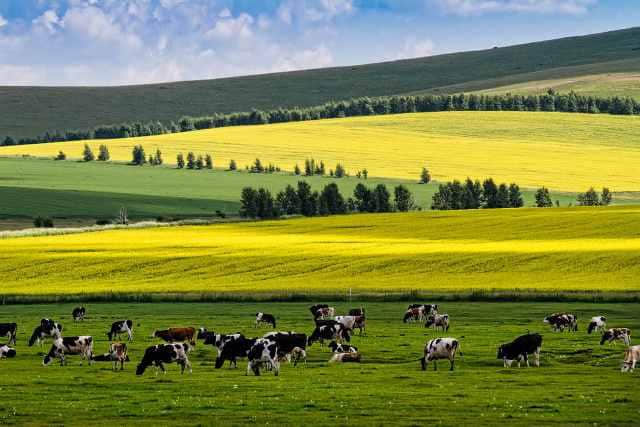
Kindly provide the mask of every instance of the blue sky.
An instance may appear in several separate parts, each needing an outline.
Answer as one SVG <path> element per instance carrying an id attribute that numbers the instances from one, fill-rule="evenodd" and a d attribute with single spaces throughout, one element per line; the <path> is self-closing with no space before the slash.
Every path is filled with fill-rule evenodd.
<path id="1" fill-rule="evenodd" d="M 630 27 L 640 22 L 640 3 L 636 0 L 252 0 L 0 0 L 0 85 L 113 85 L 210 78 L 374 62 L 485 48 Z"/>

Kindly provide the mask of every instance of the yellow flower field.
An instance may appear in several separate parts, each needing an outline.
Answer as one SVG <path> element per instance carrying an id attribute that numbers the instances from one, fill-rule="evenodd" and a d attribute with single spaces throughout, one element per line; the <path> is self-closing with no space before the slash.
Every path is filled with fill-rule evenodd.
<path id="1" fill-rule="evenodd" d="M 274 221 L 110 231 L 47 237 L 8 238 L 0 241 L 0 270 L 3 294 L 62 294 L 116 292 L 315 292 L 342 293 L 351 288 L 355 291 L 467 291 L 481 289 L 559 291 L 640 291 L 640 207 L 613 207 L 609 208 L 536 209 L 337 216 L 333 217 Z"/>
<path id="2" fill-rule="evenodd" d="M 562 191 L 584 191 L 591 186 L 607 186 L 616 192 L 640 190 L 638 171 L 640 163 L 640 117 L 554 113 L 482 112 L 441 112 L 351 118 L 259 126 L 232 127 L 141 138 L 110 140 L 93 140 L 88 143 L 96 153 L 99 144 L 107 143 L 113 160 L 129 161 L 133 145 L 142 144 L 148 154 L 161 148 L 166 162 L 174 163 L 177 152 L 212 153 L 216 167 L 226 167 L 230 159 L 235 159 L 242 168 L 258 157 L 265 163 L 271 162 L 291 171 L 297 162 L 301 167 L 308 156 L 325 161 L 330 169 L 341 161 L 351 173 L 367 167 L 371 176 L 417 179 L 423 165 L 429 166 L 436 180 L 472 177 L 495 177 L 498 181 L 515 182 L 526 188 L 543 186 Z M 16 155 L 53 156 L 61 149 L 71 158 L 80 158 L 84 142 L 58 143 L 0 148 L 0 155 Z"/>

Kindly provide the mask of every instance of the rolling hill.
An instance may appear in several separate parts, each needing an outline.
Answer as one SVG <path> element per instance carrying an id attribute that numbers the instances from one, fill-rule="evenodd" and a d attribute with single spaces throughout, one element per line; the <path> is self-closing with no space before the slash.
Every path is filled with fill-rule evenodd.
<path id="1" fill-rule="evenodd" d="M 200 115 L 213 113 L 275 108 L 282 106 L 310 106 L 333 100 L 362 96 L 375 96 L 422 92 L 445 93 L 479 90 L 532 81 L 616 72 L 633 72 L 638 70 L 640 62 L 640 27 L 579 37 L 573 37 L 492 49 L 373 64 L 221 79 L 118 87 L 0 87 L 0 135 L 33 136 L 49 131 L 92 127 L 97 125 L 139 120 L 176 120 L 182 115 Z"/>

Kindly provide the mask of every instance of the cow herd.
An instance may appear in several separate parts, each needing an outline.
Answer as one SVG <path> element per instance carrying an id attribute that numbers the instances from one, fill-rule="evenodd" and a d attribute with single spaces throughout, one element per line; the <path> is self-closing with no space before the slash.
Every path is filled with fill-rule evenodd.
<path id="1" fill-rule="evenodd" d="M 349 344 L 357 329 L 361 337 L 366 333 L 366 318 L 364 308 L 351 309 L 346 315 L 335 315 L 335 309 L 326 304 L 316 304 L 309 308 L 312 315 L 314 328 L 310 335 L 303 333 L 280 331 L 269 332 L 260 337 L 249 338 L 238 332 L 229 334 L 218 333 L 203 327 L 173 327 L 152 332 L 152 336 L 164 342 L 147 347 L 135 373 L 141 376 L 151 365 L 158 371 L 166 372 L 164 364 L 175 363 L 180 366 L 182 374 L 186 370 L 192 371 L 188 355 L 198 340 L 217 349 L 215 368 L 220 369 L 227 360 L 230 366 L 236 367 L 238 359 L 247 359 L 246 374 L 260 375 L 261 371 L 270 371 L 278 376 L 281 362 L 288 362 L 296 366 L 300 363 L 306 364 L 308 349 L 315 343 L 322 345 L 326 343 L 332 354 L 329 363 L 361 362 L 361 354 L 356 346 Z M 133 341 L 133 322 L 129 319 L 114 321 L 106 333 L 110 341 L 108 352 L 94 355 L 94 340 L 92 336 L 62 336 L 63 326 L 50 318 L 43 318 L 35 328 L 28 342 L 29 346 L 42 345 L 45 340 L 52 340 L 51 348 L 44 356 L 43 365 L 49 365 L 54 359 L 59 359 L 61 365 L 66 365 L 66 355 L 78 355 L 90 364 L 94 362 L 112 362 L 114 369 L 124 370 L 125 363 L 130 361 L 127 343 L 116 341 L 125 336 L 129 342 Z M 511 367 L 515 361 L 520 366 L 523 361 L 529 367 L 529 357 L 533 356 L 533 364 L 538 367 L 543 338 L 539 333 L 527 333 L 499 346 L 496 358 L 503 360 L 503 367 Z M 601 335 L 600 345 L 621 340 L 627 347 L 622 367 L 623 372 L 632 371 L 640 358 L 640 345 L 630 347 L 631 330 L 627 328 L 607 328 L 605 316 L 593 316 L 587 328 L 588 335 L 599 331 Z M 450 370 L 454 370 L 456 355 L 463 357 L 460 340 L 452 337 L 439 337 L 427 341 L 420 361 L 422 370 L 426 370 L 430 362 L 436 371 L 438 360 L 449 360 Z M 412 304 L 407 307 L 402 322 L 424 322 L 425 327 L 447 332 L 450 328 L 450 316 L 445 313 L 439 314 L 437 304 Z M 555 313 L 544 318 L 544 323 L 549 324 L 554 332 L 578 332 L 578 316 L 568 313 Z M 0 344 L 0 359 L 16 357 L 15 345 L 18 327 L 17 323 L 0 323 L 0 336 L 8 338 L 7 344 Z M 255 316 L 255 329 L 264 324 L 276 329 L 276 317 L 272 314 L 259 312 Z M 72 313 L 74 321 L 83 321 L 86 315 L 85 307 L 75 307 Z"/>

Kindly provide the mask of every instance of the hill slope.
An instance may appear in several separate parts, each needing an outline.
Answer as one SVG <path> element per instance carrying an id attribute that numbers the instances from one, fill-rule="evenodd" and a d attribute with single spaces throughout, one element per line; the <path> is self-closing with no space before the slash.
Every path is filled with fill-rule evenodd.
<path id="1" fill-rule="evenodd" d="M 459 91 L 458 87 L 438 89 L 463 84 L 463 90 L 489 89 L 497 86 L 496 79 L 507 80 L 499 85 L 519 83 L 531 80 L 530 73 L 536 73 L 536 80 L 552 78 L 561 72 L 564 76 L 593 74 L 594 67 L 603 72 L 637 71 L 640 57 L 640 27 L 580 37 L 574 37 L 493 49 L 374 64 L 222 79 L 122 87 L 0 87 L 0 135 L 31 136 L 52 130 L 61 130 L 136 120 L 176 120 L 182 114 L 195 115 L 272 108 L 282 106 L 302 106 L 315 105 L 331 100 L 362 96 L 390 95 L 422 91 Z"/>

